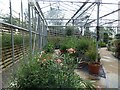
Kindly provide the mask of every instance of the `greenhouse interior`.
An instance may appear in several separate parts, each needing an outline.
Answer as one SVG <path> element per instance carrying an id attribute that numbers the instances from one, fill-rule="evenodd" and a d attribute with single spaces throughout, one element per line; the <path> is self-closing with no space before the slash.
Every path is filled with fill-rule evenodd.
<path id="1" fill-rule="evenodd" d="M 120 88 L 120 74 L 119 76 L 120 68 L 119 69 L 120 61 L 120 0 L 0 0 L 0 62 L 0 89 L 18 89 L 22 90 L 31 89 L 40 89 L 44 88 L 50 89 L 57 88 L 64 89 L 69 89 L 73 88 L 83 90 L 100 90 L 104 89 L 117 90 Z"/>

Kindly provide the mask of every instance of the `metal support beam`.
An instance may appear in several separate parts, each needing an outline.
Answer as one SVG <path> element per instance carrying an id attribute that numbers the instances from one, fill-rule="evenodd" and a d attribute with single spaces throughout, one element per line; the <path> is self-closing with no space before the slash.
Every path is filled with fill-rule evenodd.
<path id="1" fill-rule="evenodd" d="M 40 45 L 41 41 L 40 38 L 41 40 L 40 35 L 40 16 L 38 14 L 38 34 L 39 32 L 38 37 L 38 47 L 40 50 Z"/>
<path id="2" fill-rule="evenodd" d="M 23 5 L 22 0 L 21 1 L 21 11 L 22 23 L 22 28 L 23 26 Z"/>
<path id="3" fill-rule="evenodd" d="M 39 3 L 41 1 L 45 3 L 46 2 L 61 2 L 74 3 L 85 3 L 87 1 L 79 1 L 75 0 L 77 1 L 64 0 L 65 1 L 57 0 L 50 0 L 52 1 L 48 0 L 39 0 Z M 116 5 L 120 5 L 120 4 L 116 3 L 102 3 L 102 2 L 99 4 L 105 4 Z M 90 1 L 86 3 L 93 3 L 93 0 L 92 2 Z"/>
<path id="4" fill-rule="evenodd" d="M 19 27 L 20 25 L 20 12 L 19 14 Z"/>
<path id="5" fill-rule="evenodd" d="M 43 44 L 42 39 L 43 33 L 42 35 L 43 25 L 41 17 L 40 20 L 40 48 L 42 51 L 42 42 Z"/>
<path id="6" fill-rule="evenodd" d="M 115 22 L 120 21 L 120 20 L 113 20 L 115 21 L 107 22 L 105 23 L 100 26 L 107 24 L 110 24 Z"/>
<path id="7" fill-rule="evenodd" d="M 39 9 L 36 9 L 40 12 L 42 17 L 45 22 L 46 26 L 47 24 L 47 22 L 44 16 L 44 14 L 43 14 L 38 2 L 37 1 L 35 6 L 37 6 L 35 7 Z"/>
<path id="8" fill-rule="evenodd" d="M 94 5 L 95 7 L 95 3 L 92 3 L 89 7 L 84 10 L 77 18 L 76 16 L 76 19 L 80 17 L 84 12 L 85 14 L 85 10 L 86 11 L 91 7 Z"/>
<path id="9" fill-rule="evenodd" d="M 118 11 L 120 11 L 120 9 L 116 9 L 118 10 L 115 10 L 111 12 L 100 17 L 98 18 L 100 19 L 109 15 L 114 13 Z M 87 24 L 91 23 L 97 20 L 95 19 L 91 21 L 85 24 Z"/>
<path id="10" fill-rule="evenodd" d="M 14 52 L 14 34 L 13 29 L 14 28 L 10 27 L 11 31 L 11 39 L 12 51 L 12 62 L 13 66 L 12 73 L 14 78 L 15 74 L 14 69 L 15 63 L 15 59 L 14 55 L 15 57 Z M 12 24 L 12 9 L 11 0 L 9 0 L 9 4 L 10 8 L 9 6 L 10 12 L 10 24 Z"/>
<path id="11" fill-rule="evenodd" d="M 25 48 L 25 44 L 24 35 L 24 31 L 22 31 L 22 38 L 23 38 L 22 42 L 23 50 L 22 51 L 23 55 L 23 59 L 25 62 L 25 57 L 24 59 L 25 55 L 25 50 L 24 52 Z M 23 26 L 23 4 L 22 0 L 21 1 L 21 11 L 22 23 L 22 28 Z"/>
<path id="12" fill-rule="evenodd" d="M 12 27 L 11 30 L 11 36 L 12 48 L 12 57 L 13 67 L 14 65 L 14 59 L 15 61 L 14 54 L 14 35 Z M 10 10 L 10 24 L 12 24 L 12 9 L 11 0 L 9 0 Z"/>
<path id="13" fill-rule="evenodd" d="M 83 3 L 83 4 L 77 11 L 66 24 L 67 25 L 75 16 L 87 3 L 89 0 L 85 0 L 87 1 Z"/>
<path id="14" fill-rule="evenodd" d="M 37 47 L 35 47 L 36 45 L 36 33 L 34 35 L 33 48 L 32 54 L 33 53 L 34 55 L 34 52 Z M 38 19 L 36 17 L 36 10 L 35 12 L 35 33 L 36 31 L 37 33 L 38 25 Z"/>
<path id="15" fill-rule="evenodd" d="M 28 15 L 29 19 L 29 34 L 30 40 L 29 38 L 30 50 L 30 57 L 28 58 L 32 58 L 32 35 L 31 22 L 31 10 L 30 3 L 28 3 L 28 13 L 29 17 Z"/>
<path id="16" fill-rule="evenodd" d="M 97 62 L 98 60 L 98 49 L 99 37 L 99 11 L 100 5 L 100 1 L 98 0 L 97 5 L 97 27 L 96 28 L 97 32 L 96 35 L 97 33 L 96 37 L 97 35 L 96 42 L 96 46 L 97 58 Z"/>

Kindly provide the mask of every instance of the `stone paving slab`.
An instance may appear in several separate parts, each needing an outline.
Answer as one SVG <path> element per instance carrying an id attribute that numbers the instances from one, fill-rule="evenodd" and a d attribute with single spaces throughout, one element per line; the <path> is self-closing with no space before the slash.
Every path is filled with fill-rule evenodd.
<path id="1" fill-rule="evenodd" d="M 119 71 L 120 73 L 120 67 L 119 69 L 120 61 L 116 58 L 114 57 L 112 52 L 108 51 L 107 48 L 102 48 L 101 50 L 100 48 L 101 60 L 101 61 L 106 71 L 107 79 L 107 87 L 110 88 L 120 88 L 120 85 L 118 76 L 120 76 L 119 73 L 120 75 Z"/>
<path id="2" fill-rule="evenodd" d="M 96 77 L 95 77 L 91 75 L 89 75 L 89 74 L 79 70 L 80 69 L 77 69 L 74 71 L 84 79 L 86 80 L 90 80 L 92 82 L 97 86 L 95 87 L 106 88 L 120 88 L 120 82 L 119 84 L 120 76 L 118 72 L 120 72 L 120 67 L 119 69 L 120 61 L 120 60 L 119 60 L 112 55 L 112 52 L 108 51 L 107 52 L 107 48 L 101 48 L 100 51 L 101 58 L 101 62 L 104 68 L 106 74 L 106 78 Z"/>

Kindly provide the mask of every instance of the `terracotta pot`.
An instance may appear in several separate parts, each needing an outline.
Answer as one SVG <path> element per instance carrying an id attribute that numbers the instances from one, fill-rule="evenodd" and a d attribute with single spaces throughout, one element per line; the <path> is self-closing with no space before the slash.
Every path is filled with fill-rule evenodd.
<path id="1" fill-rule="evenodd" d="M 89 63 L 88 65 L 89 69 L 89 73 L 93 74 L 97 74 L 98 76 L 100 69 L 100 63 Z"/>

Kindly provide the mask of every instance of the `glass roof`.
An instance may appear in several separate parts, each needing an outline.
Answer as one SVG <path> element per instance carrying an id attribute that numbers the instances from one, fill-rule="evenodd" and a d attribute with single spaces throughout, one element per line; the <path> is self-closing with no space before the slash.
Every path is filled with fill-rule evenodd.
<path id="1" fill-rule="evenodd" d="M 89 22 L 97 18 L 97 7 L 96 3 L 93 3 L 99 0 L 38 0 L 39 4 L 44 15 L 49 25 L 53 25 L 52 24 L 48 22 L 54 22 L 54 25 L 56 21 L 57 22 L 62 21 L 62 25 L 64 25 L 70 20 L 71 23 L 73 23 L 73 19 L 75 24 L 79 25 L 86 24 L 84 23 Z M 118 12 L 113 13 L 104 17 L 101 16 L 103 16 L 114 11 L 118 9 L 118 1 L 120 0 L 106 0 L 102 1 L 100 0 L 101 4 L 100 5 L 100 14 L 99 16 L 103 18 L 100 18 L 100 25 L 104 25 L 107 22 L 111 22 L 117 20 L 118 20 Z M 117 25 L 117 22 L 115 22 L 111 24 Z M 93 24 L 94 26 L 96 23 L 96 21 L 94 21 Z M 85 2 L 89 2 L 87 3 L 85 5 Z M 72 20 L 69 19 L 73 18 L 72 19 Z"/>
<path id="2" fill-rule="evenodd" d="M 97 6 L 94 2 L 99 0 L 34 0 L 38 2 L 43 13 L 48 24 L 49 25 L 64 25 L 73 23 L 77 25 L 81 25 L 82 26 L 86 24 L 86 23 L 90 23 L 92 26 L 96 26 L 97 10 Z M 118 8 L 118 3 L 120 0 L 100 0 L 101 1 L 100 8 L 100 13 L 99 17 L 103 17 L 101 18 L 100 19 L 100 25 L 109 26 L 114 25 L 112 26 L 117 26 L 118 24 L 119 19 L 118 18 L 118 11 L 116 11 Z M 12 12 L 13 16 L 19 18 L 19 14 L 21 11 L 20 7 L 21 0 L 11 0 L 12 4 Z M 9 15 L 9 0 L 0 0 L 0 16 L 3 15 Z M 28 0 L 22 0 L 23 2 L 23 12 L 28 12 L 26 11 L 28 6 L 27 7 Z M 113 12 L 115 13 L 112 13 Z"/>

